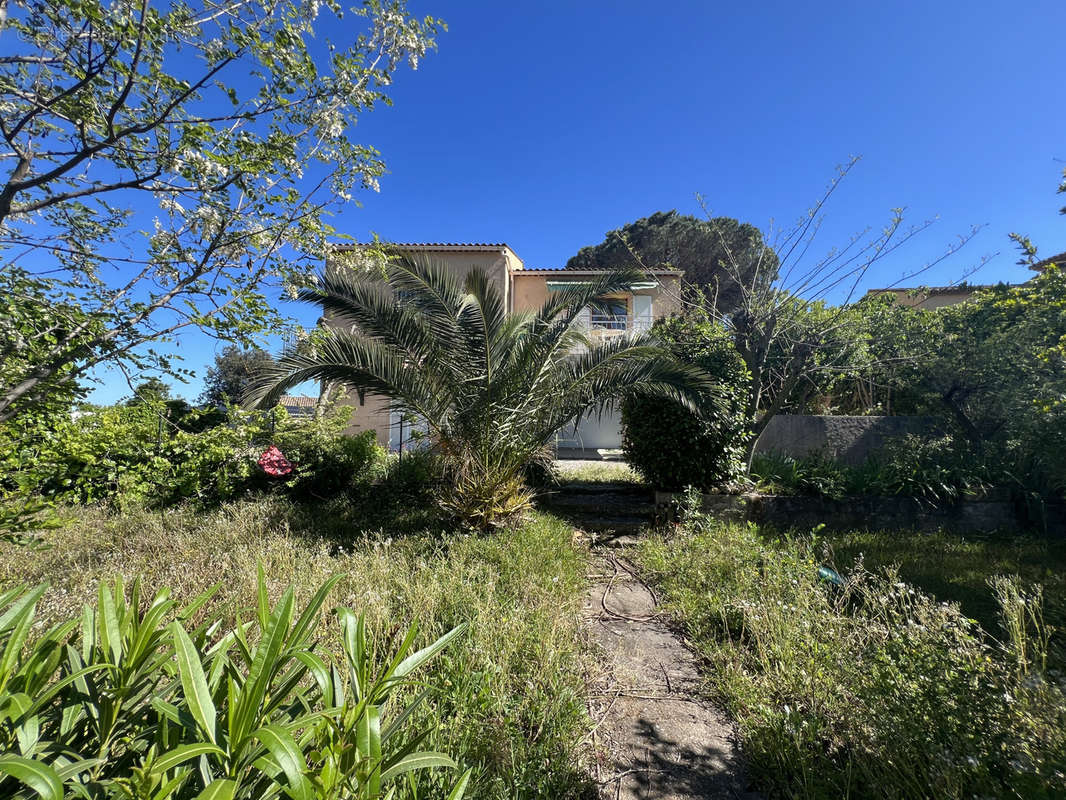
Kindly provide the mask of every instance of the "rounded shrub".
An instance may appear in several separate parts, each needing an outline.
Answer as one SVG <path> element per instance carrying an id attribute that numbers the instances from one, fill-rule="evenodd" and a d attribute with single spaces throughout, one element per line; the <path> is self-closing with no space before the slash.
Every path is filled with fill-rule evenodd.
<path id="1" fill-rule="evenodd" d="M 719 387 L 716 397 L 708 396 L 697 413 L 666 399 L 637 396 L 626 400 L 622 410 L 624 454 L 632 467 L 649 483 L 659 488 L 675 490 L 690 486 L 705 489 L 726 484 L 742 476 L 748 426 L 744 406 L 744 390 L 750 378 L 746 366 L 722 328 L 703 316 L 690 315 L 673 317 L 658 321 L 651 332 L 680 359 L 703 369 L 717 380 Z"/>

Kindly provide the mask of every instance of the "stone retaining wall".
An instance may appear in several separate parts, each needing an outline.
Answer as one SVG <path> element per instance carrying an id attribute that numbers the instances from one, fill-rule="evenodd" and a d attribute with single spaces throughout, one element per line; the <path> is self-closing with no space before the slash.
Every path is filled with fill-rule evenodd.
<path id="1" fill-rule="evenodd" d="M 845 464 L 858 465 L 883 448 L 887 442 L 911 434 L 925 436 L 936 435 L 937 425 L 935 418 L 915 416 L 839 416 L 779 415 L 772 418 L 760 437 L 756 449 L 756 453 L 778 452 L 798 459 L 813 453 L 821 452 Z"/>
<path id="2" fill-rule="evenodd" d="M 933 507 L 912 498 L 890 497 L 851 497 L 840 500 L 822 498 L 750 494 L 739 495 L 703 494 L 703 510 L 720 519 L 768 524 L 783 529 L 812 529 L 820 524 L 834 530 L 913 530 L 926 531 L 945 530 L 959 533 L 990 532 L 1018 533 L 1027 529 L 1016 513 L 1014 505 L 999 492 L 979 498 L 966 499 L 947 507 Z M 1048 509 L 1048 535 L 1066 536 L 1066 507 L 1055 506 Z M 668 505 L 678 497 L 677 493 L 656 491 L 655 501 L 658 507 Z"/>

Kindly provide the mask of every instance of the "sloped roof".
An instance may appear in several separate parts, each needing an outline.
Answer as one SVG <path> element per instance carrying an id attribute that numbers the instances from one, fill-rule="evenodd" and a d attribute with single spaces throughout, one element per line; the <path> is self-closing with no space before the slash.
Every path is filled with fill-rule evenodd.
<path id="1" fill-rule="evenodd" d="M 907 293 L 911 292 L 922 295 L 930 296 L 946 294 L 969 293 L 979 290 L 995 288 L 993 284 L 968 284 L 964 283 L 950 286 L 928 287 L 907 287 L 875 288 L 867 290 L 866 295 L 872 295 L 888 293 Z"/>
<path id="2" fill-rule="evenodd" d="M 562 278 L 585 275 L 601 275 L 613 271 L 609 269 L 590 270 L 582 269 L 583 270 L 564 268 L 539 268 L 537 269 L 530 269 L 512 270 L 512 274 L 546 276 L 558 276 Z M 674 269 L 650 269 L 641 271 L 650 274 L 672 276 L 681 276 L 684 272 Z"/>
<path id="3" fill-rule="evenodd" d="M 510 249 L 506 243 L 449 243 L 443 242 L 435 243 L 381 242 L 385 246 L 415 250 L 456 251 L 497 251 L 505 248 Z M 369 242 L 349 245 L 338 245 L 335 249 L 346 250 L 369 246 Z"/>
<path id="4" fill-rule="evenodd" d="M 1030 266 L 1030 268 L 1037 271 L 1041 271 L 1051 264 L 1054 263 L 1061 267 L 1066 267 L 1066 251 L 1042 260 Z"/>

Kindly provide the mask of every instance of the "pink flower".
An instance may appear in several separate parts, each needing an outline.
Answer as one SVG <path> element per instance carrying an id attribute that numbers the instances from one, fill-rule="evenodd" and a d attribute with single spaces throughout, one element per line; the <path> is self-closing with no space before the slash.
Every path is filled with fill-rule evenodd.
<path id="1" fill-rule="evenodd" d="M 257 463 L 267 474 L 274 476 L 285 476 L 291 474 L 294 468 L 292 463 L 286 459 L 279 449 L 272 444 L 260 457 Z"/>

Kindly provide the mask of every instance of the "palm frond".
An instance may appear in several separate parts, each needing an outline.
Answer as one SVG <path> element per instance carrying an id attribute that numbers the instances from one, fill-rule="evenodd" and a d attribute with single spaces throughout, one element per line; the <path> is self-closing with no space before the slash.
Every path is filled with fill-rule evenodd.
<path id="1" fill-rule="evenodd" d="M 661 348 L 654 338 L 646 333 L 638 335 L 618 337 L 596 345 L 568 360 L 562 367 L 560 393 L 566 400 L 562 414 L 569 415 L 577 409 L 576 417 L 585 410 L 597 410 L 616 403 L 631 395 L 655 396 L 664 397 L 698 413 L 708 413 L 719 409 L 723 401 L 720 388 L 711 377 L 697 367 L 682 362 Z"/>
<path id="2" fill-rule="evenodd" d="M 356 331 L 362 336 L 380 341 L 404 352 L 411 361 L 421 363 L 446 363 L 440 348 L 440 338 L 427 322 L 427 316 L 398 302 L 394 291 L 379 280 L 343 273 L 333 273 L 322 277 L 319 286 L 301 291 L 298 299 L 319 305 L 323 308 L 325 318 L 334 330 L 338 327 Z"/>
<path id="3" fill-rule="evenodd" d="M 421 256 L 415 256 L 399 251 L 393 251 L 386 265 L 386 272 L 388 283 L 398 301 L 411 310 L 423 314 L 427 324 L 440 338 L 453 337 L 462 332 L 457 321 L 465 300 L 463 287 L 456 275 L 443 264 Z"/>
<path id="4" fill-rule="evenodd" d="M 244 404 L 263 408 L 275 405 L 285 391 L 301 383 L 312 380 L 340 383 L 354 389 L 381 394 L 389 397 L 403 409 L 419 415 L 437 429 L 444 425 L 451 407 L 448 386 L 433 371 L 413 369 L 404 354 L 384 343 L 345 331 L 332 331 L 318 342 L 312 351 L 290 350 L 281 355 L 250 388 L 244 399 Z"/>

